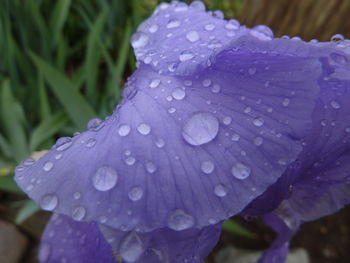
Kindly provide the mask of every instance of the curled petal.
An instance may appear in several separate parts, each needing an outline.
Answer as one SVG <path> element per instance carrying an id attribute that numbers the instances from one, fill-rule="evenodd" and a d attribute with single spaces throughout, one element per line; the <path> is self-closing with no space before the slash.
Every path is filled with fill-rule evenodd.
<path id="1" fill-rule="evenodd" d="M 53 215 L 44 232 L 42 237 L 38 256 L 41 263 L 71 262 L 84 263 L 94 263 L 99 262 L 110 263 L 114 263 L 118 262 L 114 258 L 111 247 L 107 242 L 101 233 L 96 223 L 76 222 L 65 215 Z"/>

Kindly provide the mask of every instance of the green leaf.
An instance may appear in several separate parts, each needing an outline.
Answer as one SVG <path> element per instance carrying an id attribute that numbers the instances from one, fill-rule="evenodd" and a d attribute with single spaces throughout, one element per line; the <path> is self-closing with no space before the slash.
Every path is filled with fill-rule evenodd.
<path id="1" fill-rule="evenodd" d="M 48 139 L 52 136 L 56 134 L 61 128 L 65 126 L 68 120 L 67 115 L 63 112 L 58 112 L 50 117 L 50 118 L 42 122 L 39 126 L 35 128 L 32 134 L 30 142 L 30 150 L 33 151 L 38 150 L 38 146 L 39 146 Z"/>
<path id="2" fill-rule="evenodd" d="M 251 232 L 237 223 L 231 219 L 224 221 L 223 225 L 222 226 L 223 230 L 225 230 L 234 234 L 239 235 L 244 237 L 253 239 L 255 238 L 255 234 Z"/>
<path id="3" fill-rule="evenodd" d="M 56 5 L 55 5 L 50 23 L 50 27 L 52 31 L 51 34 L 53 35 L 55 43 L 57 44 L 59 39 L 59 37 L 62 33 L 62 30 L 67 19 L 68 14 L 71 4 L 71 0 L 59 0 L 61 1 L 56 1 Z"/>
<path id="4" fill-rule="evenodd" d="M 26 200 L 25 199 L 24 204 L 20 209 L 16 216 L 15 221 L 16 224 L 20 224 L 22 223 L 30 217 L 40 210 L 40 207 L 35 203 L 31 200 Z"/>
<path id="5" fill-rule="evenodd" d="M 9 158 L 13 157 L 13 152 L 11 151 L 11 147 L 9 143 L 6 140 L 0 132 L 0 151 L 3 155 L 5 157 Z"/>
<path id="6" fill-rule="evenodd" d="M 0 176 L 0 190 L 8 192 L 11 192 L 17 194 L 24 194 L 22 191 L 17 185 L 13 179 L 13 176 Z M 8 170 L 9 173 L 12 171 Z"/>
<path id="7" fill-rule="evenodd" d="M 83 130 L 86 126 L 87 121 L 97 115 L 89 104 L 78 91 L 73 82 L 69 79 L 62 73 L 57 70 L 52 66 L 44 61 L 33 53 L 30 51 L 30 55 L 37 68 L 42 72 L 44 77 L 48 83 L 53 92 L 57 97 L 67 112 L 73 122 L 79 130 Z"/>
<path id="8" fill-rule="evenodd" d="M 85 60 L 85 72 L 87 87 L 87 92 L 90 99 L 96 99 L 96 94 L 95 90 L 96 86 L 96 80 L 97 78 L 100 59 L 100 50 L 98 47 L 99 42 L 102 35 L 102 31 L 106 21 L 107 12 L 104 9 L 99 15 L 96 20 L 92 27 L 88 38 L 87 49 Z"/>
<path id="9" fill-rule="evenodd" d="M 2 127 L 3 129 L 9 144 L 13 152 L 14 158 L 18 162 L 24 159 L 29 153 L 28 149 L 27 140 L 24 127 L 25 123 L 24 113 L 21 105 L 14 98 L 10 88 L 10 84 L 8 80 L 4 80 L 2 84 L 1 97 L 0 110 L 0 114 L 2 122 Z"/>

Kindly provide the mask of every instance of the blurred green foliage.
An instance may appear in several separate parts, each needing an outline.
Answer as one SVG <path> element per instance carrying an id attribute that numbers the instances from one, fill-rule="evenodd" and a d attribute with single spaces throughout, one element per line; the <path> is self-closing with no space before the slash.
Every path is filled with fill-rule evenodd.
<path id="1" fill-rule="evenodd" d="M 57 137 L 70 135 L 77 131 L 83 131 L 88 120 L 94 117 L 103 118 L 110 114 L 121 97 L 122 88 L 127 78 L 135 68 L 135 60 L 129 43 L 130 37 L 142 20 L 149 16 L 159 1 L 155 0 L 90 0 L 58 0 L 54 1 L 40 0 L 2 0 L 0 4 L 0 180 L 0 190 L 18 194 L 22 193 L 12 179 L 14 167 L 33 152 L 51 147 Z M 232 17 L 239 11 L 241 1 L 207 0 L 206 3 L 209 9 L 224 9 L 227 16 Z M 21 208 L 16 222 L 22 222 L 39 208 L 30 200 L 23 200 L 20 204 Z M 226 229 L 231 232 L 242 233 L 238 225 L 226 224 Z"/>

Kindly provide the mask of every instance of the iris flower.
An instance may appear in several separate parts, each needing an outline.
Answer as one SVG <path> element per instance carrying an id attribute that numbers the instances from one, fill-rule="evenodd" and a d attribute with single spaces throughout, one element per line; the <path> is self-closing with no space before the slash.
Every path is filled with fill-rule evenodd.
<path id="1" fill-rule="evenodd" d="M 206 11 L 202 2 L 196 1 L 189 5 L 175 1 L 159 5 L 151 17 L 141 24 L 131 40 L 139 67 L 129 79 L 124 91 L 122 100 L 111 116 L 104 120 L 94 119 L 89 122 L 88 130 L 71 138 L 60 138 L 48 153 L 36 161 L 28 159 L 16 168 L 16 181 L 28 195 L 44 209 L 55 213 L 43 234 L 39 255 L 40 262 L 134 262 L 155 263 L 202 262 L 218 241 L 222 222 L 235 215 L 261 216 L 279 235 L 269 250 L 264 253 L 259 262 L 285 262 L 289 241 L 302 222 L 311 220 L 336 212 L 350 201 L 350 86 L 349 41 L 341 39 L 334 42 L 305 42 L 298 38 L 274 38 L 272 31 L 266 26 L 259 26 L 249 29 L 235 20 L 224 20 L 221 11 Z"/>

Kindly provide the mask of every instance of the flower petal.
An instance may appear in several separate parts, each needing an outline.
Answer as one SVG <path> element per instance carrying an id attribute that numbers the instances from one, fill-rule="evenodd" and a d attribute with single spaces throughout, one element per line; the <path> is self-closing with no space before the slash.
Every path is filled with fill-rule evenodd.
<path id="1" fill-rule="evenodd" d="M 119 231 L 100 224 L 100 227 L 102 232 L 110 243 L 114 251 L 126 262 L 159 263 L 186 262 L 191 263 L 201 263 L 218 242 L 221 230 L 221 223 L 215 225 L 198 229 L 192 229 L 180 231 L 176 231 L 169 229 L 158 229 L 152 232 L 144 233 L 134 232 L 136 231 L 128 232 Z"/>
<path id="2" fill-rule="evenodd" d="M 96 223 L 76 222 L 66 216 L 54 214 L 52 217 L 45 230 L 41 239 L 41 242 L 39 250 L 39 261 L 43 263 L 70 262 L 75 262 L 94 263 L 98 262 L 111 263 L 117 263 L 113 256 L 111 247 L 100 232 Z"/>
<path id="3" fill-rule="evenodd" d="M 282 53 L 249 48 L 245 49 L 246 42 L 239 42 L 235 47 L 218 54 L 212 66 L 191 77 L 169 76 L 160 75 L 147 65 L 141 66 L 130 79 L 124 94 L 124 99 L 111 117 L 97 126 L 92 124 L 91 129 L 71 139 L 61 139 L 51 151 L 31 166 L 19 166 L 16 171 L 16 180 L 23 189 L 44 208 L 69 215 L 78 220 L 97 221 L 124 231 L 137 228 L 143 231 L 166 227 L 174 228 L 171 218 L 184 218 L 187 225 L 181 226 L 181 230 L 195 226 L 205 226 L 225 219 L 239 212 L 252 200 L 263 193 L 269 185 L 273 184 L 302 150 L 299 140 L 305 137 L 309 130 L 310 118 L 318 92 L 317 82 L 321 72 L 321 63 L 316 59 L 286 55 Z M 257 40 L 254 45 L 260 46 L 261 42 Z M 180 210 L 181 216 L 176 215 Z"/>

